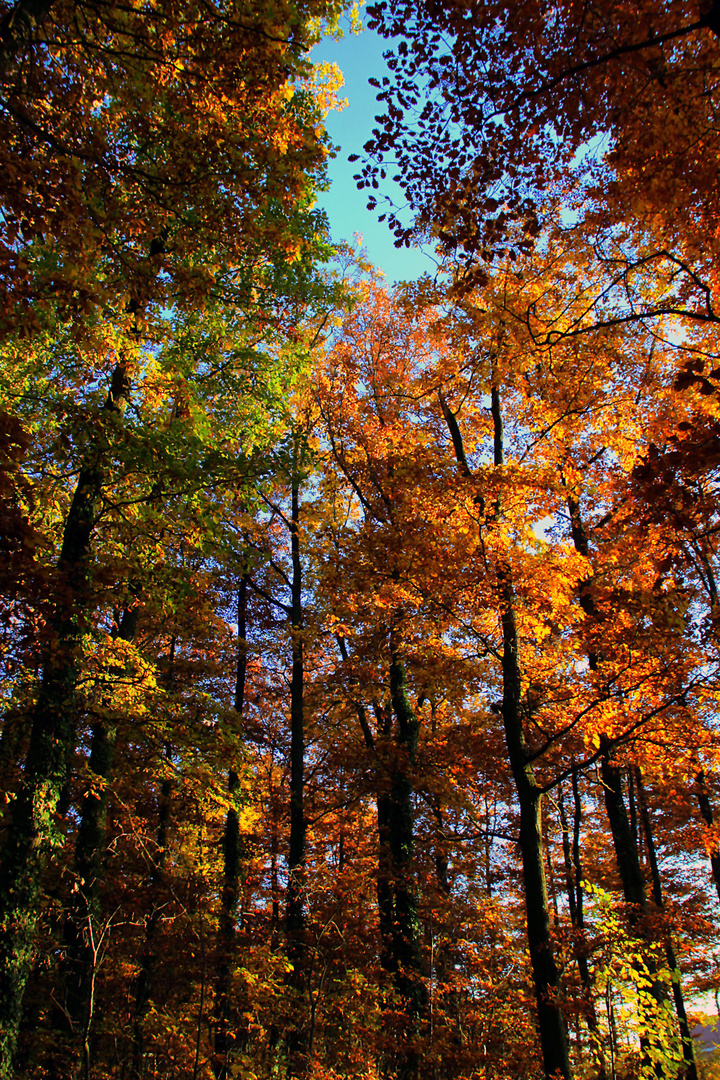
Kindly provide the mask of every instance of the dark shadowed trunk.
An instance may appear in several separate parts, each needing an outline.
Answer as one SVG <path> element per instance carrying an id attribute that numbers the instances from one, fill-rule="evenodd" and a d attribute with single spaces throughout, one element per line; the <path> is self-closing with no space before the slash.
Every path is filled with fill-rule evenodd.
<path id="1" fill-rule="evenodd" d="M 647 900 L 644 880 L 640 864 L 639 853 L 626 807 L 623 791 L 621 770 L 612 758 L 609 744 L 606 739 L 601 762 L 604 800 L 614 845 L 616 860 L 626 902 L 629 906 L 629 923 L 634 932 L 639 929 L 645 912 Z"/>
<path id="2" fill-rule="evenodd" d="M 542 818 L 543 792 L 535 777 L 524 729 L 525 711 L 522 700 L 522 678 L 519 637 L 516 618 L 516 602 L 510 565 L 499 565 L 497 572 L 498 593 L 503 644 L 502 668 L 503 688 L 502 709 L 507 750 L 520 810 L 520 845 L 522 857 L 527 923 L 527 935 L 532 967 L 540 1040 L 546 1077 L 560 1076 L 566 1080 L 571 1077 L 567 1026 L 560 999 L 560 976 L 554 953 L 544 861 Z M 491 402 L 494 465 L 501 468 L 504 463 L 504 435 L 500 395 L 494 369 L 492 373 Z M 461 474 L 471 476 L 456 418 L 440 395 L 441 408 L 449 430 Z M 487 515 L 488 524 L 498 520 L 501 510 L 499 494 L 495 504 Z"/>
<path id="3" fill-rule="evenodd" d="M 598 1068 L 598 1080 L 605 1080 L 606 1073 L 601 1047 L 599 1028 L 589 965 L 587 958 L 588 946 L 585 933 L 584 914 L 584 897 L 582 883 L 582 867 L 580 855 L 580 832 L 582 817 L 582 811 L 577 768 L 572 773 L 573 807 L 573 822 L 572 841 L 564 803 L 564 795 L 561 787 L 558 794 L 558 801 L 562 832 L 567 898 L 573 932 L 573 953 L 578 969 L 585 1007 L 585 1016 L 588 1028 L 594 1038 L 594 1047 L 599 1055 Z"/>
<path id="4" fill-rule="evenodd" d="M 542 826 L 542 791 L 536 780 L 525 735 L 519 638 L 515 610 L 515 599 L 511 569 L 502 565 L 498 570 L 503 648 L 502 666 L 503 682 L 503 717 L 507 749 L 520 810 L 520 838 L 526 906 L 528 942 L 532 967 L 544 1069 L 548 1077 L 559 1075 L 569 1080 L 571 1072 L 566 1021 L 560 1000 L 560 975 L 555 959 L 551 931 L 548 896 L 544 865 Z M 503 425 L 499 392 L 493 378 L 491 397 L 494 437 L 494 464 L 501 467 L 504 462 Z"/>
<path id="5" fill-rule="evenodd" d="M 686 1080 L 697 1080 L 697 1068 L 695 1060 L 693 1042 L 684 1002 L 680 972 L 670 931 L 665 929 L 665 953 L 672 979 L 672 992 L 681 1036 Z M 635 769 L 638 802 L 653 884 L 653 897 L 658 908 L 662 910 L 664 906 L 663 894 L 656 849 L 652 833 L 650 814 L 640 771 Z"/>
<path id="6" fill-rule="evenodd" d="M 300 481 L 298 466 L 299 448 L 295 446 L 291 491 L 291 561 L 292 565 L 290 622 L 292 664 L 290 694 L 291 698 L 290 793 L 290 830 L 286 903 L 286 926 L 288 957 L 292 966 L 291 983 L 297 993 L 296 1016 L 288 1038 L 288 1076 L 297 1075 L 303 1071 L 308 1035 L 304 1015 L 304 998 L 307 991 L 306 980 L 305 899 L 306 823 L 304 804 L 305 766 L 304 689 L 304 657 L 302 591 L 303 586 L 299 528 L 300 503 L 299 499 Z"/>
<path id="7" fill-rule="evenodd" d="M 538 1013 L 538 1021 L 545 1073 L 549 1078 L 558 1073 L 565 1079 L 571 1076 L 566 1020 L 560 1002 L 560 975 L 555 959 L 551 931 L 549 905 L 544 866 L 542 828 L 542 792 L 535 778 L 524 733 L 518 636 L 514 608 L 514 596 L 508 570 L 499 574 L 503 607 L 502 614 L 503 644 L 503 715 L 507 747 L 520 810 L 520 838 L 526 906 L 527 932 Z"/>
<path id="8" fill-rule="evenodd" d="M 69 766 L 75 743 L 76 716 L 77 654 L 83 634 L 87 631 L 92 613 L 91 585 L 89 568 L 91 541 L 100 507 L 107 442 L 113 442 L 113 426 L 119 424 L 130 390 L 125 366 L 119 363 L 113 372 L 109 394 L 101 414 L 103 443 L 82 466 L 65 525 L 58 567 L 58 595 L 43 664 L 43 673 L 31 726 L 29 746 L 23 776 L 17 794 L 0 865 L 0 924 L 7 928 L 0 938 L 0 1076 L 9 1075 L 19 1027 L 24 989 L 32 965 L 44 870 L 53 849 L 62 843 L 62 828 L 57 819 L 58 806 L 67 783 Z"/>
<path id="9" fill-rule="evenodd" d="M 613 743 L 604 735 L 600 739 L 603 795 L 614 847 L 616 861 L 628 910 L 629 928 L 640 937 L 649 940 L 649 930 L 647 918 L 647 899 L 638 846 L 637 823 L 628 813 L 623 792 L 621 771 L 613 756 Z M 568 506 L 575 549 L 588 560 L 590 558 L 589 545 L 578 502 L 568 495 Z M 588 619 L 597 625 L 599 621 L 596 605 L 586 583 L 582 583 L 579 592 L 579 601 Z M 664 988 L 655 980 L 651 987 L 651 992 L 658 1004 L 666 998 Z M 598 672 L 601 661 L 600 653 L 590 650 L 588 656 L 590 670 Z M 647 970 L 652 979 L 656 973 L 656 966 L 649 955 L 646 960 Z M 651 1041 L 646 1036 L 640 1040 L 643 1051 L 647 1052 Z M 658 1077 L 663 1074 L 659 1064 L 655 1070 Z M 646 1052 L 645 1059 L 646 1066 L 649 1060 Z"/>
<path id="10" fill-rule="evenodd" d="M 381 948 L 380 961 L 385 970 L 394 972 L 393 941 L 394 915 L 394 893 L 390 838 L 391 816 L 391 798 L 390 791 L 392 768 L 392 744 L 391 739 L 393 715 L 392 710 L 375 706 L 377 736 L 379 785 L 376 797 L 378 837 L 377 897 Z"/>
<path id="11" fill-rule="evenodd" d="M 392 1032 L 389 1051 L 385 1056 L 383 1071 L 402 1080 L 416 1080 L 420 1064 L 417 1043 L 420 1020 L 426 1010 L 427 992 L 421 969 L 420 936 L 415 889 L 413 796 L 414 790 L 414 771 L 420 725 L 409 701 L 404 663 L 392 641 L 390 672 L 391 711 L 377 709 L 380 782 L 377 798 L 379 843 L 378 902 L 381 937 L 381 963 L 392 974 L 402 1016 L 401 1026 Z"/>
<path id="12" fill-rule="evenodd" d="M 409 1006 L 410 1015 L 417 1017 L 422 1013 L 426 999 L 425 986 L 420 974 L 420 947 L 414 875 L 414 818 L 412 802 L 414 791 L 414 773 L 419 731 L 419 723 L 409 701 L 404 662 L 393 649 L 390 671 L 391 702 L 397 723 L 398 734 L 391 781 L 388 830 L 394 898 L 392 949 L 394 967 L 397 973 L 397 984 Z"/>
<path id="13" fill-rule="evenodd" d="M 217 1080 L 228 1080 L 230 1056 L 235 1037 L 230 1024 L 233 1007 L 231 992 L 231 980 L 235 957 L 235 940 L 238 911 L 241 869 L 243 855 L 237 808 L 232 804 L 239 787 L 239 774 L 232 767 L 228 774 L 228 793 L 231 804 L 227 813 L 223 838 L 223 880 L 218 930 L 218 964 L 216 990 L 216 1013 L 214 1045 L 213 1071 Z M 244 574 L 240 582 L 238 592 L 238 651 L 234 702 L 238 731 L 242 734 L 247 668 L 247 619 L 248 575 Z"/>

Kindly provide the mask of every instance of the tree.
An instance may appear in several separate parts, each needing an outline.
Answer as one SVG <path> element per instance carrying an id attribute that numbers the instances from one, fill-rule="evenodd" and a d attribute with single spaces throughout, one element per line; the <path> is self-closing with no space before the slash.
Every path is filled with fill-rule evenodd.
<path id="1" fill-rule="evenodd" d="M 552 326 L 574 317 L 556 283 L 562 257 L 556 249 L 548 253 L 546 279 L 539 258 L 496 277 L 479 296 L 455 304 L 424 341 L 411 308 L 423 307 L 422 287 L 404 304 L 377 297 L 347 320 L 345 338 L 336 346 L 322 392 L 332 450 L 348 485 L 349 504 L 357 506 L 338 549 L 349 543 L 342 565 L 357 581 L 349 608 L 333 605 L 358 669 L 367 646 L 357 624 L 399 610 L 407 628 L 413 681 L 429 696 L 425 636 L 448 664 L 447 644 L 503 723 L 507 749 L 492 748 L 508 763 L 525 797 L 526 831 L 521 833 L 530 943 L 539 958 L 535 978 L 548 1076 L 556 1069 L 559 1041 L 550 1025 L 563 1023 L 560 1005 L 567 1002 L 554 953 L 553 918 L 546 880 L 547 838 L 538 811 L 563 781 L 608 757 L 630 744 L 639 755 L 646 742 L 686 739 L 704 691 L 714 683 L 713 666 L 700 670 L 707 654 L 691 625 L 672 613 L 686 610 L 687 596 L 674 579 L 656 573 L 668 550 L 663 532 L 649 529 L 630 502 L 628 474 L 644 442 L 665 424 L 675 357 L 672 343 L 664 350 L 640 334 L 607 336 L 600 356 L 592 343 L 532 334 L 542 317 Z M 592 538 L 574 552 L 580 509 L 592 497 Z M 552 514 L 553 531 L 540 539 L 529 526 Z M 370 750 L 377 737 L 357 703 L 358 717 Z M 530 331 L 520 314 L 531 306 L 538 321 Z M 629 906 L 630 933 L 638 934 L 638 914 Z M 627 353 L 623 369 L 615 364 L 620 339 Z M 649 965 L 655 938 L 649 926 L 646 947 Z M 509 800 L 514 812 L 524 801 L 519 791 Z M 544 1028 L 543 1013 L 557 1011 Z M 564 265 L 569 276 L 576 250 Z M 424 790 L 421 770 L 413 782 Z M 568 1051 L 560 1068 L 571 1069 Z"/>
<path id="2" fill-rule="evenodd" d="M 599 2 L 589 11 L 568 3 L 547 9 L 544 3 L 413 5 L 393 1 L 370 6 L 370 24 L 391 41 L 390 66 L 393 76 L 382 84 L 378 97 L 387 107 L 366 149 L 371 162 L 358 177 L 360 187 L 378 187 L 384 169 L 397 167 L 420 233 L 427 229 L 447 251 L 469 264 L 511 248 L 526 250 L 539 230 L 548 191 L 571 184 L 590 201 L 584 227 L 603 231 L 618 225 L 652 229 L 655 247 L 650 259 L 674 258 L 683 287 L 714 290 L 711 263 L 716 254 L 707 243 L 715 228 L 706 195 L 712 188 L 713 154 L 696 152 L 717 138 L 712 101 L 716 91 L 715 58 L 720 21 L 716 4 L 642 3 L 630 13 Z M 412 231 L 393 212 L 389 220 L 400 242 L 408 241 Z M 697 313 L 697 318 L 714 318 L 709 294 Z"/>
<path id="3" fill-rule="evenodd" d="M 297 258 L 307 241 L 291 218 L 321 173 L 327 149 L 318 132 L 319 117 L 307 55 L 323 18 L 335 19 L 340 9 L 324 4 L 281 4 L 268 13 L 234 1 L 228 5 L 175 9 L 171 4 L 152 8 L 70 3 L 35 6 L 19 4 L 6 12 L 5 27 L 15 45 L 9 56 L 7 36 L 2 68 L 3 222 L 2 231 L 3 325 L 36 328 L 41 317 L 38 299 L 83 324 L 89 313 L 114 305 L 142 312 L 148 302 L 202 301 L 224 266 L 246 267 L 272 249 Z"/>
<path id="4" fill-rule="evenodd" d="M 304 54 L 328 8 L 126 9 L 23 0 L 0 23 L 0 62 L 9 181 L 3 225 L 7 259 L 28 272 L 3 285 L 8 315 L 0 355 L 0 514 L 9 527 L 0 552 L 2 635 L 3 916 L 4 1074 L 113 1078 L 307 1075 L 420 1079 L 693 1075 L 682 986 L 705 990 L 717 980 L 719 947 L 711 867 L 717 869 L 717 385 L 713 250 L 706 156 L 696 158 L 679 136 L 713 138 L 714 15 L 643 2 L 633 19 L 606 6 L 376 6 L 372 17 L 388 31 L 400 17 L 393 81 L 380 88 L 389 111 L 369 153 L 400 154 L 417 230 L 445 247 L 440 277 L 388 293 L 370 276 L 349 290 L 315 265 L 329 250 L 311 201 L 326 149 L 320 125 L 328 86 Z M 611 148 L 585 144 L 600 121 Z"/>
<path id="5" fill-rule="evenodd" d="M 4 1009 L 8 1018 L 8 1055 L 16 1035 L 23 989 L 32 961 L 36 926 L 43 894 L 42 878 L 51 850 L 64 835 L 54 824 L 56 811 L 67 814 L 64 798 L 78 736 L 76 697 L 82 674 L 83 641 L 103 624 L 102 591 L 113 583 L 132 609 L 148 594 L 148 569 L 142 558 L 149 553 L 142 527 L 166 529 L 160 510 L 169 498 L 182 499 L 187 511 L 195 500 L 200 531 L 212 528 L 217 515 L 214 490 L 242 484 L 268 467 L 268 458 L 260 467 L 256 447 L 270 434 L 278 387 L 305 347 L 301 344 L 288 345 L 278 329 L 287 315 L 282 306 L 302 294 L 304 305 L 332 301 L 326 289 L 311 283 L 308 260 L 284 268 L 282 251 L 255 267 L 247 267 L 243 275 L 228 274 L 225 296 L 202 313 L 186 315 L 180 310 L 171 323 L 164 313 L 128 337 L 120 320 L 107 400 L 99 406 L 97 389 L 80 384 L 81 408 L 67 401 L 65 415 L 79 415 L 62 436 L 70 476 L 78 475 L 62 530 L 57 568 L 50 581 L 48 632 L 43 641 L 41 694 L 30 712 L 28 754 L 11 811 L 4 854 L 3 918 L 15 931 L 4 938 Z M 41 378 L 51 381 L 57 345 L 49 334 L 19 355 L 49 364 Z M 243 288 L 251 282 L 270 293 L 258 312 L 249 311 Z M 83 375 L 88 358 L 87 341 L 75 344 L 72 328 L 68 331 L 69 348 Z M 134 517 L 140 533 L 128 528 L 127 507 L 146 508 Z M 147 426 L 169 406 L 170 415 L 159 431 Z M 123 414 L 132 397 L 135 410 L 134 422 L 126 425 Z M 114 328 L 107 318 L 96 331 L 112 338 Z M 26 408 L 21 392 L 15 409 Z M 204 343 L 204 355 L 190 351 Z"/>

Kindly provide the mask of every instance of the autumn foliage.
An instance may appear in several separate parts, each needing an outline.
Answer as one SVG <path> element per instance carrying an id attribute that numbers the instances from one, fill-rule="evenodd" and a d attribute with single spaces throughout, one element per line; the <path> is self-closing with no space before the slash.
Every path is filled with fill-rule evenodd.
<path id="1" fill-rule="evenodd" d="M 0 658 L 2 662 L 0 932 L 0 1075 L 46 1078 L 377 1078 L 399 1080 L 613 1080 L 713 1076 L 714 1060 L 693 1044 L 692 1029 L 719 987 L 718 464 L 720 389 L 716 305 L 717 11 L 683 4 L 595 5 L 377 3 L 368 16 L 389 42 L 391 78 L 377 85 L 383 114 L 357 174 L 401 242 L 435 243 L 439 274 L 390 289 L 356 251 L 332 246 L 314 199 L 330 148 L 322 125 L 338 76 L 311 63 L 310 48 L 344 11 L 326 3 L 78 3 L 21 0 L 0 12 L 0 296 Z M 409 201 L 404 212 L 385 204 L 383 182 L 392 163 Z"/>

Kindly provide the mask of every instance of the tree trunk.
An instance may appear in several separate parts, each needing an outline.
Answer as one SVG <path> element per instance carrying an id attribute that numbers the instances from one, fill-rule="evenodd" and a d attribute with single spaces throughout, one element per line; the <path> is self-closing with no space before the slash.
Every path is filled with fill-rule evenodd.
<path id="1" fill-rule="evenodd" d="M 574 801 L 573 828 L 572 845 L 565 809 L 562 788 L 558 798 L 561 823 L 568 903 L 573 931 L 573 952 L 578 968 L 585 1007 L 585 1015 L 588 1028 L 594 1038 L 594 1044 L 599 1054 L 598 1080 L 604 1080 L 606 1074 L 600 1040 L 599 1028 L 593 993 L 592 981 L 586 953 L 587 946 L 584 929 L 584 910 L 579 838 L 582 813 L 577 770 L 572 772 L 572 782 Z"/>
<path id="2" fill-rule="evenodd" d="M 617 864 L 621 880 L 625 902 L 628 906 L 628 919 L 630 930 L 642 940 L 650 944 L 651 940 L 647 918 L 648 910 L 645 884 L 640 864 L 638 848 L 628 815 L 623 794 L 621 771 L 612 760 L 608 743 L 603 737 L 600 744 L 603 751 L 601 767 L 605 804 L 613 840 Z M 660 1004 L 666 999 L 665 989 L 656 979 L 656 964 L 648 955 L 645 962 L 648 973 L 653 980 L 650 991 L 654 999 Z M 651 1042 L 650 1038 L 644 1037 L 639 1042 L 644 1053 L 645 1065 L 649 1062 L 648 1050 Z M 663 1076 L 662 1066 L 655 1066 L 656 1075 Z"/>
<path id="3" fill-rule="evenodd" d="M 637 931 L 640 926 L 645 912 L 647 900 L 644 880 L 640 864 L 639 853 L 626 808 L 622 785 L 621 769 L 612 761 L 609 743 L 605 740 L 601 762 L 601 770 L 605 805 L 615 849 L 616 860 L 626 902 L 629 906 L 629 922 L 632 930 Z"/>
<path id="4" fill-rule="evenodd" d="M 419 724 L 408 698 L 404 663 L 393 649 L 390 671 L 391 700 L 398 727 L 397 751 L 394 756 L 390 798 L 388 829 L 394 898 L 393 939 L 393 958 L 398 977 L 397 984 L 409 1006 L 411 1016 L 416 1017 L 423 1011 L 426 999 L 426 990 L 420 975 L 420 957 L 419 930 L 414 882 L 414 818 L 412 804 L 414 789 L 414 769 L 418 742 Z"/>
<path id="5" fill-rule="evenodd" d="M 521 695 L 521 675 L 519 663 L 519 643 L 514 608 L 514 597 L 508 569 L 499 574 L 502 593 L 503 667 L 503 715 L 507 747 L 520 809 L 520 841 L 526 902 L 527 932 L 533 975 L 544 1069 L 548 1079 L 558 1074 L 567 1080 L 571 1077 L 567 1028 L 560 1000 L 561 989 L 559 972 L 555 960 L 551 931 L 549 905 L 544 866 L 542 828 L 542 792 L 535 779 L 524 734 Z"/>
<path id="6" fill-rule="evenodd" d="M 0 923 L 6 930 L 0 937 L 0 1077 L 10 1075 L 19 1026 L 25 985 L 32 966 L 45 866 L 54 847 L 60 847 L 63 839 L 57 810 L 67 782 L 69 766 L 75 743 L 75 692 L 77 681 L 77 649 L 91 617 L 89 569 L 90 547 L 104 482 L 103 451 L 99 449 L 96 460 L 87 460 L 82 467 L 66 521 L 58 567 L 59 593 L 43 663 L 43 675 L 32 719 L 29 746 L 22 780 L 15 803 L 0 866 Z M 130 389 L 125 365 L 118 363 L 113 373 L 109 395 L 101 414 L 109 426 L 123 413 Z"/>
<path id="7" fill-rule="evenodd" d="M 524 711 L 521 699 L 522 681 L 512 573 L 509 566 L 501 566 L 498 570 L 503 646 L 502 668 L 503 684 L 503 716 L 506 744 L 520 810 L 520 836 L 527 919 L 527 934 L 534 981 L 540 1039 L 544 1068 L 547 1078 L 559 1075 L 566 1080 L 571 1077 L 567 1027 L 560 1001 L 560 980 L 551 935 L 549 905 L 544 866 L 544 849 L 542 833 L 542 791 L 535 778 L 524 733 Z M 491 394 L 494 465 L 500 468 L 504 462 L 504 435 L 500 395 L 495 372 L 493 368 Z M 441 407 L 451 435 L 460 470 L 464 476 L 470 475 L 457 421 L 441 397 Z M 496 521 L 501 513 L 500 496 L 487 517 L 488 522 Z"/>
<path id="8" fill-rule="evenodd" d="M 414 878 L 414 818 L 412 804 L 414 788 L 414 767 L 420 726 L 408 699 L 405 668 L 394 642 L 391 642 L 390 687 L 392 714 L 377 710 L 380 757 L 379 765 L 387 770 L 386 780 L 379 788 L 377 798 L 379 843 L 378 902 L 381 938 L 381 961 L 385 969 L 392 974 L 402 1013 L 402 1027 L 392 1033 L 392 1051 L 387 1055 L 383 1071 L 392 1074 L 399 1080 L 416 1080 L 419 1067 L 417 1040 L 420 1019 L 426 1010 L 427 992 L 421 969 L 420 941 Z M 392 740 L 394 714 L 396 736 Z"/>
<path id="9" fill-rule="evenodd" d="M 665 938 L 665 951 L 669 969 L 672 976 L 672 990 L 682 1043 L 686 1080 L 697 1080 L 697 1073 L 692 1036 L 685 1007 L 680 973 L 670 932 L 666 929 Z M 652 834 L 650 816 L 639 767 L 636 771 L 636 782 L 638 801 L 652 877 L 654 901 L 661 911 L 664 907 L 662 887 L 654 840 Z"/>
<path id="10" fill-rule="evenodd" d="M 390 787 L 392 771 L 390 735 L 392 726 L 392 713 L 389 709 L 385 711 L 376 707 L 379 758 L 377 765 L 379 772 L 379 782 L 376 796 L 378 839 L 377 897 L 380 937 L 380 963 L 385 970 L 394 974 L 395 968 L 393 941 L 395 919 L 394 912 L 394 895 L 390 837 L 391 821 L 391 801 Z M 387 789 L 380 773 L 387 771 Z"/>
<path id="11" fill-rule="evenodd" d="M 515 598 L 510 567 L 505 566 L 498 569 L 503 645 L 502 669 L 503 679 L 503 716 L 507 749 L 520 808 L 520 838 L 526 906 L 528 942 L 532 967 L 544 1068 L 547 1077 L 561 1076 L 567 1080 L 571 1077 L 567 1025 L 560 1001 L 561 987 L 551 934 L 548 894 L 544 868 L 542 825 L 542 792 L 535 778 L 524 733 L 519 638 L 515 613 Z M 494 465 L 502 467 L 504 459 L 503 425 L 499 392 L 493 372 L 491 401 L 494 435 Z"/>
<path id="12" fill-rule="evenodd" d="M 214 1043 L 213 1071 L 217 1080 L 227 1080 L 229 1062 L 234 1036 L 230 1030 L 230 1019 L 232 1011 L 231 982 L 235 951 L 235 939 L 239 897 L 241 866 L 243 856 L 238 814 L 235 806 L 231 804 L 227 813 L 223 841 L 223 884 L 218 929 L 218 967 L 216 991 L 216 1025 Z M 247 611 L 248 575 L 244 574 L 240 582 L 238 593 L 238 655 L 234 704 L 239 729 L 242 733 L 247 667 Z M 239 787 L 239 775 L 232 767 L 228 775 L 228 793 L 231 803 Z"/>
<path id="13" fill-rule="evenodd" d="M 625 901 L 628 906 L 630 929 L 646 941 L 648 930 L 646 919 L 647 903 L 644 879 L 640 863 L 637 839 L 637 823 L 629 818 L 623 794 L 621 770 L 612 759 L 612 743 L 607 737 L 601 736 L 601 770 L 604 800 Z M 575 549 L 588 560 L 590 558 L 589 545 L 578 502 L 568 494 L 568 506 Z M 593 598 L 584 582 L 579 589 L 580 604 L 589 619 L 597 623 L 599 615 Z M 597 672 L 601 660 L 599 653 L 591 649 L 588 653 L 589 669 Z M 651 987 L 652 996 L 660 1003 L 665 997 L 664 990 L 656 980 Z M 652 978 L 657 970 L 652 960 L 648 956 L 647 969 Z M 647 1050 L 650 1041 L 646 1038 L 640 1040 L 642 1049 Z M 661 1076 L 661 1070 L 657 1067 L 656 1072 Z"/>
<path id="14" fill-rule="evenodd" d="M 294 1076 L 303 1071 L 307 1044 L 307 1027 L 304 1017 L 304 998 L 307 991 L 306 980 L 305 903 L 306 821 L 304 808 L 305 758 L 303 614 L 302 603 L 302 565 L 300 555 L 299 517 L 300 511 L 299 494 L 298 449 L 296 443 L 291 486 L 291 558 L 292 566 L 290 619 L 292 668 L 291 672 L 290 827 L 286 905 L 286 926 L 288 957 L 292 967 L 291 983 L 296 992 L 296 1015 L 288 1039 L 288 1076 Z"/>

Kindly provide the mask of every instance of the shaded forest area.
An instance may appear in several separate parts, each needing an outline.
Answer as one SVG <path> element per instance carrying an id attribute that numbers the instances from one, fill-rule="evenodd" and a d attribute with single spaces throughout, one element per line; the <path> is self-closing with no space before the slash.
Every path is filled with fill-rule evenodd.
<path id="1" fill-rule="evenodd" d="M 691 1039 L 697 1008 L 720 988 L 719 734 L 720 324 L 720 7 L 644 0 L 636 4 L 382 0 L 363 16 L 387 40 L 389 76 L 377 81 L 379 118 L 355 178 L 400 245 L 434 245 L 438 274 L 390 290 L 358 251 L 333 243 L 316 202 L 331 151 L 322 123 L 341 84 L 335 68 L 311 63 L 312 45 L 358 13 L 330 0 L 78 0 L 0 2 L 0 654 L 2 665 L 0 912 L 0 1076 L 76 1080 L 370 1078 L 413 1080 L 713 1078 L 720 1065 Z M 382 186 L 391 174 L 408 203 L 396 208 Z"/>

